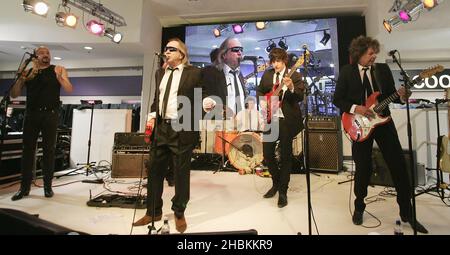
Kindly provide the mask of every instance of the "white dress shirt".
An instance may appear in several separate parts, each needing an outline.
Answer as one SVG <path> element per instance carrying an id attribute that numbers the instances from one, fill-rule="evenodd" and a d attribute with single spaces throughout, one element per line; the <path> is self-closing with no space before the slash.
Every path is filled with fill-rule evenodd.
<path id="1" fill-rule="evenodd" d="M 178 100 L 177 102 L 178 91 L 182 74 L 184 68 L 184 64 L 179 64 L 173 72 L 172 82 L 169 94 L 166 111 L 165 119 L 177 119 L 178 115 Z M 167 68 L 166 67 L 164 75 L 159 86 L 159 107 L 160 115 L 162 115 L 162 108 L 163 102 L 168 80 L 170 75 L 172 71 Z M 156 117 L 156 112 L 149 113 L 148 120 Z"/>
<path id="2" fill-rule="evenodd" d="M 371 66 L 369 66 L 366 72 L 367 72 L 367 74 L 372 91 L 374 91 L 373 85 L 372 83 L 371 70 Z M 359 64 L 358 65 L 359 73 L 361 78 L 361 82 L 363 85 L 364 76 L 364 72 L 363 68 L 365 68 L 365 67 Z M 352 106 L 350 110 L 350 113 L 354 114 L 357 105 L 355 104 L 353 105 Z M 366 90 L 364 87 L 364 91 Z M 366 97 L 367 99 L 367 94 Z M 366 92 L 365 93 L 366 95 Z"/>

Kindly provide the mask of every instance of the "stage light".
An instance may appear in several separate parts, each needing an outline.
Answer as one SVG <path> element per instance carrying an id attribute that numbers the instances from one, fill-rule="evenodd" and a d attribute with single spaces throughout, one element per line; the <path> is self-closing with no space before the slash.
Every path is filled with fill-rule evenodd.
<path id="1" fill-rule="evenodd" d="M 104 24 L 101 23 L 95 20 L 91 20 L 86 24 L 87 30 L 96 35 L 100 35 L 103 34 L 104 30 Z"/>
<path id="2" fill-rule="evenodd" d="M 219 29 L 215 28 L 213 31 L 214 36 L 216 37 L 220 37 L 221 35 L 221 31 Z"/>
<path id="3" fill-rule="evenodd" d="M 60 26 L 65 26 L 73 28 L 75 28 L 77 24 L 78 18 L 73 14 L 72 13 L 58 12 L 55 16 L 56 23 Z"/>
<path id="4" fill-rule="evenodd" d="M 44 1 L 40 0 L 24 0 L 22 4 L 24 8 L 24 11 L 29 12 L 31 12 L 38 15 L 43 16 L 45 17 L 47 14 L 49 9 L 49 5 Z"/>
<path id="5" fill-rule="evenodd" d="M 276 48 L 276 46 L 275 42 L 274 42 L 271 40 L 269 40 L 268 43 L 268 45 L 265 50 L 267 52 L 265 53 L 270 53 L 272 49 Z"/>
<path id="6" fill-rule="evenodd" d="M 282 37 L 279 42 L 278 45 L 279 47 L 287 51 L 289 48 L 289 46 L 288 46 L 285 38 L 283 37 Z"/>
<path id="7" fill-rule="evenodd" d="M 437 4 L 437 0 L 422 0 L 423 4 L 423 5 L 426 9 L 430 10 L 435 7 L 438 3 Z"/>
<path id="8" fill-rule="evenodd" d="M 331 35 L 324 30 L 323 33 L 323 37 L 320 42 L 322 45 L 326 46 L 326 45 L 330 39 L 331 37 Z"/>
<path id="9" fill-rule="evenodd" d="M 107 28 L 104 33 L 104 37 L 105 36 L 109 38 L 115 43 L 119 44 L 121 41 L 123 37 L 121 33 L 117 32 L 113 29 L 109 28 Z"/>
<path id="10" fill-rule="evenodd" d="M 392 29 L 400 25 L 401 21 L 402 22 L 400 18 L 396 15 L 388 20 L 384 20 L 383 23 L 383 25 L 388 32 L 391 33 Z"/>
<path id="11" fill-rule="evenodd" d="M 233 31 L 235 34 L 239 34 L 244 32 L 243 27 L 243 25 L 239 24 L 233 24 L 232 27 Z"/>
<path id="12" fill-rule="evenodd" d="M 262 30 L 266 28 L 266 26 L 267 22 L 261 21 L 257 22 L 255 24 L 257 30 Z"/>

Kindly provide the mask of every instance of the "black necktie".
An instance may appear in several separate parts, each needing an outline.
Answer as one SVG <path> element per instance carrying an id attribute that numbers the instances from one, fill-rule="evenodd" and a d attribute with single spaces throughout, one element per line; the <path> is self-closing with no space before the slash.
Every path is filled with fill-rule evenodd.
<path id="1" fill-rule="evenodd" d="M 370 96 L 372 93 L 373 92 L 371 86 L 369 79 L 367 75 L 367 72 L 369 68 L 368 67 L 364 67 L 362 70 L 364 71 L 363 78 L 363 85 L 366 91 L 366 98 Z"/>
<path id="2" fill-rule="evenodd" d="M 276 75 L 275 84 L 276 86 L 276 90 L 280 85 L 280 72 L 277 72 Z M 279 100 L 281 103 L 283 92 L 281 89 L 280 92 L 278 96 L 279 96 Z"/>
<path id="3" fill-rule="evenodd" d="M 232 71 L 234 70 L 230 70 L 230 73 L 232 73 L 234 77 L 234 87 L 235 91 L 236 105 L 236 115 L 240 110 L 241 112 L 242 107 L 240 98 L 240 94 L 238 82 L 237 75 L 239 71 L 238 70 Z"/>
<path id="4" fill-rule="evenodd" d="M 175 69 L 169 68 L 168 68 L 171 72 L 167 83 L 164 95 L 164 97 L 161 111 L 161 115 L 164 120 L 165 117 L 167 108 L 168 100 L 171 88 L 173 76 L 173 72 L 176 70 L 178 70 L 178 68 L 173 68 Z"/>

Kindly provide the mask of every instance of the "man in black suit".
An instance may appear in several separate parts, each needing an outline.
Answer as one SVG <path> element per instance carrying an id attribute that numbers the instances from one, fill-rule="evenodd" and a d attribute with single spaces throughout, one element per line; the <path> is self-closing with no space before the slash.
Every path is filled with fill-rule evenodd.
<path id="1" fill-rule="evenodd" d="M 245 83 L 242 75 L 240 71 L 240 63 L 242 59 L 243 47 L 237 38 L 229 37 L 220 46 L 216 65 L 209 66 L 202 69 L 202 81 L 201 83 L 206 97 L 203 101 L 203 107 L 206 112 L 211 111 L 216 105 L 220 105 L 222 109 L 217 109 L 220 114 L 226 105 L 231 111 L 233 116 L 225 116 L 228 118 L 233 117 L 244 108 L 244 100 L 247 94 L 246 90 L 244 87 Z"/>
<path id="2" fill-rule="evenodd" d="M 193 149 L 198 142 L 199 134 L 194 128 L 198 120 L 194 120 L 194 89 L 200 86 L 200 69 L 190 65 L 186 45 L 180 40 L 176 38 L 169 40 L 164 50 L 168 68 L 158 70 L 156 74 L 156 83 L 159 87 L 155 92 L 155 98 L 151 108 L 147 124 L 153 128 L 156 124 L 155 138 L 152 143 L 151 154 L 152 161 L 150 164 L 146 215 L 133 224 L 139 226 L 149 224 L 152 220 L 157 221 L 161 220 L 163 202 L 162 198 L 164 177 L 167 170 L 167 161 L 172 160 L 174 168 L 175 195 L 172 199 L 172 210 L 174 211 L 176 230 L 182 233 L 186 230 L 187 225 L 184 213 L 190 196 L 190 163 Z M 182 106 L 185 102 L 186 97 L 191 103 L 191 108 L 186 115 Z"/>
<path id="3" fill-rule="evenodd" d="M 292 142 L 294 137 L 303 129 L 302 116 L 299 104 L 303 99 L 304 93 L 304 85 L 298 72 L 293 72 L 292 77 L 285 77 L 289 71 L 287 67 L 288 60 L 288 56 L 285 50 L 279 48 L 275 48 L 270 52 L 269 57 L 273 69 L 266 70 L 261 79 L 261 83 L 258 87 L 257 92 L 258 96 L 263 96 L 270 92 L 278 86 L 284 86 L 279 95 L 272 95 L 278 98 L 282 107 L 275 107 L 270 123 L 271 131 L 263 134 L 263 155 L 266 163 L 272 176 L 273 185 L 270 189 L 264 196 L 264 198 L 271 198 L 279 191 L 278 207 L 282 208 L 287 205 L 287 192 L 290 179 L 290 173 L 292 166 Z M 281 167 L 278 166 L 275 156 L 276 142 L 278 139 L 281 152 Z M 278 134 L 276 138 L 272 139 L 274 130 L 279 130 Z"/>
<path id="4" fill-rule="evenodd" d="M 345 66 L 341 69 L 334 96 L 333 103 L 343 112 L 363 115 L 371 119 L 375 116 L 373 111 L 369 108 L 364 106 L 366 98 L 375 91 L 382 93 L 378 98 L 378 102 L 397 92 L 400 98 L 397 103 L 403 102 L 409 98 L 410 94 L 402 85 L 396 92 L 395 83 L 390 68 L 385 64 L 374 64 L 380 46 L 378 41 L 368 37 L 360 36 L 352 41 L 349 50 L 352 63 Z M 352 152 L 356 167 L 354 192 L 356 197 L 355 202 L 355 209 L 352 220 L 355 225 L 361 225 L 363 221 L 363 213 L 366 207 L 364 200 L 367 195 L 367 190 L 372 172 L 372 147 L 375 139 L 390 170 L 397 194 L 397 202 L 400 208 L 400 214 L 402 221 L 412 224 L 411 192 L 404 155 L 393 120 L 388 123 L 375 127 L 372 134 L 366 141 L 352 143 Z M 428 232 L 418 221 L 416 227 L 418 232 L 424 233 Z M 390 113 L 388 106 L 381 115 L 389 117 Z"/>

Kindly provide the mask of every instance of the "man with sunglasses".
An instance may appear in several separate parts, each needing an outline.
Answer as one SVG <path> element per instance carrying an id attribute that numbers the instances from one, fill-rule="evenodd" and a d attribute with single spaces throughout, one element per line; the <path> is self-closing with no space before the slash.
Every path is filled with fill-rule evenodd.
<path id="1" fill-rule="evenodd" d="M 288 56 L 285 50 L 279 48 L 275 48 L 270 52 L 269 57 L 272 68 L 265 71 L 261 79 L 261 82 L 257 89 L 257 95 L 261 97 L 281 86 L 283 87 L 279 95 L 271 95 L 278 97 L 277 100 L 272 99 L 272 103 L 280 102 L 280 107 L 274 107 L 275 111 L 272 115 L 269 127 L 275 129 L 278 127 L 278 138 L 281 151 L 281 168 L 275 158 L 276 141 L 270 135 L 273 130 L 263 133 L 263 155 L 266 163 L 272 176 L 273 185 L 263 197 L 271 198 L 279 191 L 278 206 L 280 208 L 284 207 L 288 204 L 287 199 L 287 192 L 290 179 L 290 173 L 292 166 L 292 142 L 294 137 L 303 129 L 302 116 L 299 104 L 303 99 L 304 84 L 299 73 L 295 71 L 291 77 L 285 77 L 289 72 L 287 66 L 288 60 Z"/>
<path id="2" fill-rule="evenodd" d="M 200 85 L 200 69 L 190 65 L 186 45 L 180 40 L 176 38 L 169 40 L 164 51 L 168 68 L 158 70 L 155 75 L 157 87 L 154 99 L 148 119 L 147 125 L 154 129 L 156 124 L 156 131 L 152 134 L 154 138 L 152 143 L 150 168 L 148 172 L 148 183 L 147 208 L 146 215 L 132 225 L 137 226 L 146 225 L 153 221 L 160 221 L 163 214 L 162 210 L 163 204 L 162 198 L 164 179 L 168 166 L 169 160 L 173 162 L 174 170 L 175 194 L 172 200 L 172 210 L 174 211 L 176 230 L 182 233 L 188 228 L 184 214 L 189 199 L 190 189 L 190 164 L 193 148 L 198 143 L 199 135 L 194 129 L 194 124 L 200 120 L 194 120 L 194 107 L 190 107 L 190 116 L 183 115 L 181 104 L 185 102 L 181 96 L 187 97 L 194 106 L 194 89 Z M 183 124 L 189 121 L 190 117 L 190 130 L 185 129 Z"/>
<path id="3" fill-rule="evenodd" d="M 233 116 L 224 116 L 227 118 L 233 117 L 240 111 L 244 109 L 244 101 L 247 93 L 244 87 L 244 80 L 240 70 L 240 65 L 243 55 L 243 46 L 237 38 L 229 37 L 220 45 L 217 63 L 214 67 L 204 68 L 202 71 L 202 87 L 205 93 L 208 97 L 204 98 L 203 103 L 203 107 L 206 112 L 208 112 L 215 108 L 216 105 L 224 105 L 217 111 L 221 111 L 225 109 L 231 109 Z M 214 96 L 222 102 L 219 102 L 210 97 Z"/>

